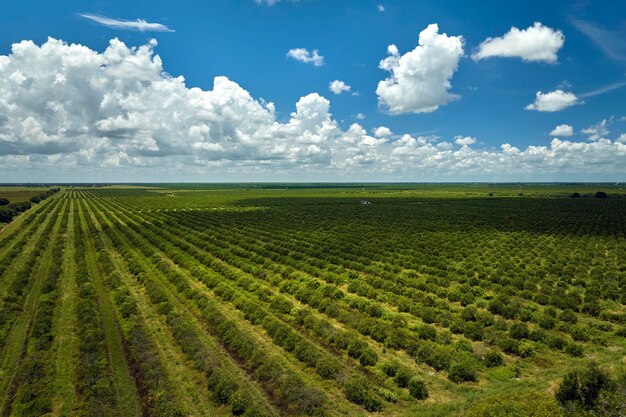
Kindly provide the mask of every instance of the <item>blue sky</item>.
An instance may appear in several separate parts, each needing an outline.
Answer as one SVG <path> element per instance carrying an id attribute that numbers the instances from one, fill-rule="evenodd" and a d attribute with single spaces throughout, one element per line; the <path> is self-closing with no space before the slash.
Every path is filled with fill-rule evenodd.
<path id="1" fill-rule="evenodd" d="M 225 76 L 249 94 L 255 102 L 274 102 L 276 123 L 289 124 L 297 102 L 313 92 L 329 101 L 330 121 L 338 133 L 319 139 L 280 142 L 282 149 L 298 142 L 299 149 L 277 156 L 276 151 L 254 148 L 241 132 L 236 139 L 207 135 L 195 150 L 221 147 L 219 155 L 188 151 L 165 151 L 177 147 L 150 133 L 157 145 L 140 145 L 152 152 L 134 151 L 100 132 L 98 140 L 109 141 L 109 149 L 99 141 L 99 156 L 80 154 L 81 147 L 58 138 L 54 127 L 40 126 L 47 136 L 34 146 L 20 144 L 24 123 L 9 132 L 8 123 L 0 124 L 0 149 L 10 181 L 37 180 L 43 176 L 65 181 L 80 173 L 92 180 L 161 180 L 382 180 L 626 180 L 626 155 L 622 155 L 626 120 L 626 3 L 615 1 L 594 2 L 574 1 L 481 2 L 449 1 L 333 1 L 320 0 L 280 1 L 272 5 L 249 0 L 172 2 L 68 1 L 53 3 L 47 1 L 7 2 L 0 6 L 0 55 L 11 56 L 13 43 L 31 39 L 39 47 L 50 37 L 84 46 L 101 55 L 116 37 L 130 49 L 157 40 L 152 52 L 160 57 L 164 71 L 174 77 L 185 76 L 185 87 L 212 91 L 215 76 Z M 394 112 L 377 91 L 378 84 L 392 75 L 379 67 L 390 45 L 396 45 L 400 57 L 417 48 L 419 33 L 435 22 L 438 26 L 438 35 L 446 34 L 462 42 L 462 54 L 453 58 L 449 87 L 437 92 L 457 96 L 440 101 L 435 110 L 424 111 L 418 104 L 393 101 L 404 110 Z M 520 55 L 472 59 L 486 39 L 505 36 L 513 26 L 525 31 L 536 23 L 565 39 L 553 59 L 529 60 Z M 599 139 L 609 140 L 612 145 L 583 151 L 578 155 L 550 156 L 538 170 L 532 154 L 502 170 L 490 165 L 480 170 L 486 160 L 501 157 L 503 143 L 525 152 L 532 145 L 554 151 L 553 139 L 592 146 Z M 471 137 L 469 149 L 481 153 L 465 165 L 459 162 L 463 155 L 447 156 L 449 164 L 425 163 L 420 158 L 443 158 L 424 151 L 402 161 L 395 160 L 402 152 L 392 147 L 406 134 L 430 144 L 449 143 L 454 149 L 439 146 L 441 152 L 459 152 L 457 137 Z M 337 150 L 344 134 L 355 122 L 365 131 L 354 145 L 382 125 L 390 130 L 376 152 Z M 173 31 L 140 31 L 106 26 L 80 15 L 86 13 L 123 20 L 141 19 L 166 26 Z M 557 90 L 574 95 L 576 102 L 556 111 L 527 110 L 538 92 L 549 93 Z M 320 66 L 287 57 L 294 48 L 318 50 L 324 61 Z M 352 89 L 336 95 L 328 89 L 332 80 L 341 80 Z M 134 144 L 148 133 L 136 128 L 123 136 Z M 563 137 L 550 134 L 559 125 L 570 125 L 572 131 Z M 591 140 L 590 127 L 603 123 L 601 133 Z M 41 117 L 30 103 L 22 113 L 35 111 L 34 121 Z M 555 159 L 572 159 L 555 169 Z M 13 101 L 22 103 L 24 97 L 13 91 Z M 340 160 L 353 160 L 352 165 L 342 167 Z M 20 69 L 25 79 L 29 79 L 28 70 Z M 133 119 L 126 109 L 122 118 Z M 138 112 L 144 117 L 155 112 Z M 93 117 L 83 123 L 94 123 Z"/>

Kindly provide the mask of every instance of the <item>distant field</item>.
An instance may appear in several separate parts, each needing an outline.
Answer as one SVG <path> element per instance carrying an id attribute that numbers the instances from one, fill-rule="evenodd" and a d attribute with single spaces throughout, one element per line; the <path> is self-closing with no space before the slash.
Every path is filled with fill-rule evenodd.
<path id="1" fill-rule="evenodd" d="M 514 398 L 552 416 L 560 413 L 553 394 L 566 372 L 592 360 L 610 372 L 626 367 L 626 191 L 621 185 L 353 184 L 321 185 L 289 184 L 167 184 L 64 189 L 0 233 L 0 415 L 207 416 L 237 415 L 256 416 L 320 415 L 443 416 L 481 415 L 476 409 Z M 594 198 L 597 191 L 607 192 L 608 198 Z"/>
<path id="2" fill-rule="evenodd" d="M 5 198 L 9 200 L 13 203 L 16 202 L 29 201 L 31 197 L 39 195 L 44 192 L 49 188 L 47 187 L 22 187 L 0 186 L 0 198 Z"/>

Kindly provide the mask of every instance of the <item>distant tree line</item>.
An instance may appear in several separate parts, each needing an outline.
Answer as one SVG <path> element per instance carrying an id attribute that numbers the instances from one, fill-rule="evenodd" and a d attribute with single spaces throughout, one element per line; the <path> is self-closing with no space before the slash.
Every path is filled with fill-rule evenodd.
<path id="1" fill-rule="evenodd" d="M 7 198 L 0 198 L 0 223 L 10 223 L 14 217 L 23 212 L 31 208 L 33 203 L 39 203 L 59 191 L 60 191 L 60 188 L 52 188 L 41 194 L 31 197 L 30 201 L 15 202 L 11 203 Z"/>
<path id="2" fill-rule="evenodd" d="M 594 194 L 594 196 L 595 198 L 600 199 L 608 198 L 607 192 L 599 191 Z M 581 198 L 581 194 L 579 192 L 575 192 L 570 195 L 571 198 Z"/>

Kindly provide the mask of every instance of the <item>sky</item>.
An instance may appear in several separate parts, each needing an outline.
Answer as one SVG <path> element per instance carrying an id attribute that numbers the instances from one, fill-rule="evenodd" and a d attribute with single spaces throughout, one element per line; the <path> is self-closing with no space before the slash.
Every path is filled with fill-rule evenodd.
<path id="1" fill-rule="evenodd" d="M 616 1 L 403 1 L 277 0 L 149 1 L 37 1 L 0 3 L 0 182 L 75 182 L 382 181 L 386 182 L 531 181 L 626 181 L 626 2 Z"/>

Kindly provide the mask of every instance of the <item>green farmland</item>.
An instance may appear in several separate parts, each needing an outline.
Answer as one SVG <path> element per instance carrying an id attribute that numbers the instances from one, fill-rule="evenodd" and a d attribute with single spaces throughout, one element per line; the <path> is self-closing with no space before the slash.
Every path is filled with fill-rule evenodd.
<path id="1" fill-rule="evenodd" d="M 142 186 L 64 187 L 19 215 L 0 232 L 0 416 L 395 416 L 525 416 L 576 415 L 555 397 L 566 373 L 592 364 L 617 382 L 626 368 L 626 190 L 617 185 L 471 184 L 430 185 L 156 184 Z M 9 186 L 0 191 L 16 196 Z M 595 198 L 598 191 L 606 192 L 606 198 Z"/>

